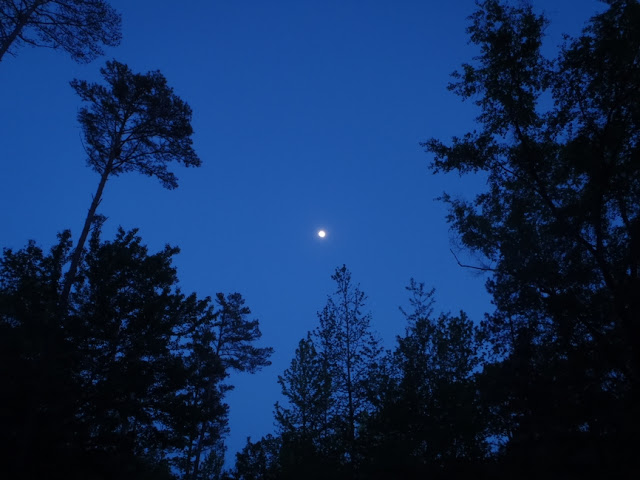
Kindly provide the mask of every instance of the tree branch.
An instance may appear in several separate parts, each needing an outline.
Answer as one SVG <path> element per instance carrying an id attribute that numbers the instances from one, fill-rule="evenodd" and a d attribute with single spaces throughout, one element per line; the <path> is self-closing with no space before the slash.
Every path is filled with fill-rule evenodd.
<path id="1" fill-rule="evenodd" d="M 489 267 L 482 267 L 464 264 L 460 262 L 460 261 L 451 248 L 450 251 L 454 257 L 457 263 L 460 267 L 473 269 L 476 270 L 486 272 L 496 272 L 497 270 L 493 268 Z"/>

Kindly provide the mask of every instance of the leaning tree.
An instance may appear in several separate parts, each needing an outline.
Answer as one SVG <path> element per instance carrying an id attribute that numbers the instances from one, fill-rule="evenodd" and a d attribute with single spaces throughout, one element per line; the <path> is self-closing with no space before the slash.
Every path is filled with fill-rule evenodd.
<path id="1" fill-rule="evenodd" d="M 165 188 L 172 189 L 178 187 L 177 178 L 168 168 L 168 163 L 177 162 L 189 167 L 199 167 L 201 162 L 192 146 L 191 108 L 167 84 L 165 77 L 158 70 L 143 74 L 133 73 L 128 66 L 114 60 L 107 63 L 101 70 L 106 85 L 74 79 L 70 85 L 87 105 L 81 109 L 78 115 L 84 138 L 84 146 L 88 156 L 87 161 L 90 167 L 100 175 L 100 180 L 91 204 L 80 236 L 71 259 L 71 263 L 64 282 L 61 298 L 61 311 L 66 310 L 69 295 L 78 267 L 86 240 L 96 216 L 96 211 L 101 201 L 106 182 L 110 177 L 133 171 L 157 178 Z"/>

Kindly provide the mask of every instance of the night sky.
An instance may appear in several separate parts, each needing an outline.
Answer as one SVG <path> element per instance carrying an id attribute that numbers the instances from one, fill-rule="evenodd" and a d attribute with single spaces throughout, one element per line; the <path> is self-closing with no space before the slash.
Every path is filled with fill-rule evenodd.
<path id="1" fill-rule="evenodd" d="M 73 78 L 100 81 L 99 68 L 112 57 L 139 72 L 160 69 L 176 92 L 193 107 L 194 145 L 204 165 L 198 169 L 175 168 L 181 186 L 175 191 L 164 190 L 157 180 L 133 174 L 109 180 L 98 212 L 108 217 L 102 238 L 111 239 L 117 227 L 136 228 L 153 252 L 168 243 L 182 248 L 176 261 L 183 290 L 204 296 L 239 291 L 261 323 L 264 346 L 274 346 L 273 365 L 254 375 L 233 375 L 230 381 L 237 387 L 228 397 L 230 411 L 229 461 L 250 435 L 254 441 L 273 430 L 273 404 L 280 399 L 276 378 L 288 366 L 299 339 L 318 324 L 316 314 L 334 288 L 330 276 L 336 267 L 346 264 L 368 298 L 374 327 L 388 349 L 405 327 L 398 306 L 406 304 L 405 286 L 411 277 L 436 287 L 437 310 L 466 311 L 478 322 L 491 307 L 481 275 L 459 267 L 449 250 L 458 248 L 446 223 L 446 207 L 435 200 L 444 190 L 454 195 L 470 195 L 483 187 L 483 179 L 431 175 L 419 142 L 434 137 L 445 139 L 473 128 L 474 108 L 446 90 L 449 74 L 476 54 L 465 37 L 466 17 L 474 11 L 474 1 L 232 1 L 115 0 L 110 3 L 123 15 L 123 42 L 89 65 L 75 64 L 63 52 L 26 48 L 0 62 L 0 247 L 21 248 L 31 238 L 46 248 L 55 242 L 55 233 L 70 227 L 76 240 L 99 177 L 87 167 L 76 116 L 81 103 L 68 84 Z M 550 19 L 548 52 L 553 52 L 563 32 L 575 34 L 601 4 L 590 0 L 533 0 Z M 328 235 L 322 240 L 316 234 L 321 227 Z M 475 260 L 462 253 L 461 258 L 471 263 Z"/>

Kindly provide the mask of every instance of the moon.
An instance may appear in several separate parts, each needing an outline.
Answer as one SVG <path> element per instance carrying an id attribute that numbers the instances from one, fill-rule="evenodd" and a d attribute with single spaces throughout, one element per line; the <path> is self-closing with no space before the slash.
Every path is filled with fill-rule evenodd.
<path id="1" fill-rule="evenodd" d="M 323 238 L 327 237 L 326 236 L 326 231 L 324 230 L 319 230 L 317 233 L 318 237 Z"/>

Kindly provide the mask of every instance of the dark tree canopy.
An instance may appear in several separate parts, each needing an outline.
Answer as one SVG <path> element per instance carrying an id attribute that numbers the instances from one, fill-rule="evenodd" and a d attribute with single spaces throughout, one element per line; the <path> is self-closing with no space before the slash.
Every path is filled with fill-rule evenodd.
<path id="1" fill-rule="evenodd" d="M 327 416 L 331 390 L 331 383 L 327 368 L 317 351 L 312 338 L 309 334 L 305 339 L 300 340 L 289 368 L 278 378 L 278 382 L 282 389 L 282 393 L 287 400 L 288 405 L 286 408 L 276 403 L 275 412 L 276 421 L 283 433 L 293 433 L 304 441 L 314 442 L 320 439 L 327 429 Z"/>
<path id="2" fill-rule="evenodd" d="M 488 178 L 488 189 L 473 200 L 444 197 L 451 207 L 449 219 L 464 245 L 485 260 L 484 267 L 490 274 L 487 285 L 497 308 L 484 324 L 499 361 L 488 381 L 503 391 L 492 399 L 503 409 L 503 438 L 510 438 L 507 449 L 515 461 L 538 469 L 553 463 L 588 470 L 592 464 L 608 470 L 625 464 L 637 436 L 630 426 L 640 422 L 637 398 L 640 391 L 640 123 L 640 3 L 634 0 L 607 0 L 608 9 L 593 18 L 578 38 L 568 38 L 556 59 L 547 59 L 540 53 L 546 21 L 528 6 L 514 7 L 488 0 L 471 19 L 470 39 L 480 47 L 480 55 L 456 74 L 450 89 L 465 99 L 472 98 L 480 109 L 479 130 L 454 139 L 449 145 L 433 138 L 424 145 L 434 155 L 433 172 L 483 172 Z"/>
<path id="3" fill-rule="evenodd" d="M 329 369 L 321 354 L 317 352 L 312 338 L 309 334 L 306 338 L 301 340 L 289 367 L 278 380 L 287 404 L 275 403 L 275 419 L 280 437 L 280 449 L 279 466 L 282 478 L 326 478 L 326 473 L 331 472 L 330 445 L 337 440 L 333 435 L 331 412 L 333 401 L 331 397 L 332 390 Z"/>
<path id="4" fill-rule="evenodd" d="M 332 427 L 335 437 L 334 441 L 343 442 L 350 464 L 353 460 L 353 450 L 359 424 L 370 407 L 368 392 L 371 368 L 378 358 L 382 350 L 371 328 L 371 314 L 366 311 L 366 295 L 352 279 L 351 272 L 344 265 L 336 269 L 331 278 L 335 282 L 336 290 L 328 299 L 325 308 L 318 313 L 319 325 L 314 334 L 330 378 Z"/>
<path id="5" fill-rule="evenodd" d="M 387 379 L 379 384 L 374 412 L 369 417 L 362 437 L 366 459 L 365 464 L 372 478 L 423 478 L 447 473 L 451 475 L 474 470 L 487 454 L 485 425 L 480 409 L 475 380 L 475 371 L 479 365 L 479 344 L 476 328 L 463 311 L 457 316 L 449 314 L 432 315 L 434 290 L 425 290 L 423 284 L 411 280 L 409 288 L 411 309 L 403 312 L 407 321 L 406 335 L 397 338 L 397 346 L 388 360 Z"/>
<path id="6" fill-rule="evenodd" d="M 231 370 L 254 373 L 258 370 L 271 364 L 269 358 L 273 352 L 273 348 L 267 347 L 260 348 L 253 345 L 262 336 L 258 320 L 250 320 L 246 318 L 251 312 L 241 295 L 237 293 L 226 296 L 219 292 L 216 296 L 216 303 L 220 307 L 214 322 L 217 337 L 215 343 L 216 355 L 218 355 L 226 369 Z"/>
<path id="7" fill-rule="evenodd" d="M 164 187 L 170 189 L 178 187 L 176 175 L 168 170 L 168 163 L 177 162 L 189 167 L 199 167 L 201 162 L 192 147 L 191 107 L 175 94 L 159 70 L 137 75 L 128 66 L 115 61 L 110 61 L 100 70 L 106 85 L 73 80 L 70 84 L 86 105 L 79 111 L 78 120 L 82 127 L 88 164 L 101 175 L 117 175 L 133 171 L 158 178 Z"/>
<path id="8" fill-rule="evenodd" d="M 13 54 L 22 46 L 26 45 L 66 50 L 76 62 L 89 62 L 103 54 L 103 46 L 117 46 L 121 38 L 121 17 L 105 0 L 0 0 L 0 62 L 6 53 Z"/>
<path id="9" fill-rule="evenodd" d="M 224 363 L 234 356 L 233 342 L 241 343 L 241 350 L 260 337 L 234 333 L 234 325 L 227 329 L 230 354 L 225 361 L 220 357 L 217 319 L 223 315 L 223 307 L 217 308 L 208 297 L 203 299 L 181 293 L 172 259 L 178 250 L 168 246 L 157 253 L 150 253 L 135 232 L 120 230 L 113 241 L 101 241 L 96 230 L 88 243 L 70 298 L 70 314 L 61 318 L 56 310 L 65 262 L 72 248 L 68 231 L 60 236 L 60 241 L 48 254 L 33 243 L 18 251 L 6 249 L 0 259 L 0 372 L 3 382 L 0 411 L 12 414 L 3 416 L 3 434 L 0 443 L 0 456 L 6 478 L 39 478 L 53 471 L 66 478 L 177 478 L 200 479 L 220 469 L 224 451 L 222 441 L 226 433 L 228 408 L 224 403 L 224 395 L 231 387 L 223 383 L 230 373 Z M 262 349 L 255 361 L 244 352 L 240 361 L 254 365 L 254 370 L 267 363 L 270 350 Z M 236 293 L 221 298 L 231 297 L 239 305 L 245 301 Z M 239 322 L 250 313 L 245 306 Z"/>
<path id="10" fill-rule="evenodd" d="M 465 314 L 432 316 L 433 291 L 412 280 L 409 287 L 411 310 L 405 316 L 407 323 L 406 335 L 398 338 L 398 346 L 383 357 L 368 325 L 369 315 L 363 313 L 365 296 L 351 278 L 350 272 L 343 265 L 332 277 L 338 287 L 319 316 L 320 327 L 300 341 L 290 366 L 278 380 L 286 402 L 276 404 L 275 416 L 279 437 L 269 441 L 270 451 L 263 442 L 250 443 L 238 457 L 237 478 L 249 478 L 247 461 L 260 462 L 263 470 L 257 478 L 337 478 L 403 479 L 472 472 L 483 464 L 488 451 L 487 432 L 476 384 L 476 375 L 480 362 L 481 352 L 477 329 Z"/>
<path id="11" fill-rule="evenodd" d="M 275 405 L 275 415 L 280 437 L 280 450 L 276 459 L 281 478 L 324 478 L 328 475 L 350 475 L 359 467 L 356 452 L 360 426 L 371 407 L 369 392 L 375 364 L 381 354 L 381 348 L 371 329 L 370 316 L 366 311 L 366 295 L 352 279 L 350 271 L 344 265 L 336 269 L 332 277 L 336 286 L 334 294 L 328 297 L 326 306 L 318 313 L 319 327 L 300 341 L 290 366 L 278 379 L 285 401 Z"/>
<path id="12" fill-rule="evenodd" d="M 237 460 L 233 474 L 234 480 L 279 480 L 282 476 L 279 467 L 279 451 L 281 447 L 280 439 L 271 435 L 268 435 L 253 443 L 249 437 L 247 443 L 241 452 L 236 455 Z"/>

